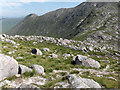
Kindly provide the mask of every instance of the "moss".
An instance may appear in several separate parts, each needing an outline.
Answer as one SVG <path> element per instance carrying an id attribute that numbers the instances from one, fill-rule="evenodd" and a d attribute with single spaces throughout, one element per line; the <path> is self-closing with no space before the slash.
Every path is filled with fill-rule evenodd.
<path id="1" fill-rule="evenodd" d="M 34 76 L 36 74 L 34 70 L 31 72 L 26 72 L 21 76 L 26 77 L 28 77 L 26 78 Z"/>

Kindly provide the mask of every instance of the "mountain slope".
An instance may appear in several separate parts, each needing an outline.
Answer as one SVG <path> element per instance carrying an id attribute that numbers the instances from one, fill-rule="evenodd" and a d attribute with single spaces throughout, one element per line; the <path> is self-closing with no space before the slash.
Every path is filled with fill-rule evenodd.
<path id="1" fill-rule="evenodd" d="M 70 35 L 72 31 L 74 34 L 78 33 L 79 28 L 75 28 L 74 30 L 74 28 L 78 23 L 80 21 L 88 15 L 89 15 L 89 14 L 94 8 L 92 3 L 83 3 L 78 6 L 74 8 L 64 9 L 65 8 L 57 10 L 52 12 L 50 12 L 42 16 L 37 16 L 35 15 L 35 18 L 32 18 L 31 15 L 28 16 L 21 22 L 17 25 L 15 26 L 10 34 L 14 35 L 17 34 L 24 35 L 22 34 L 27 35 L 43 35 L 55 37 L 68 37 L 68 36 L 73 37 L 73 35 L 71 36 Z M 33 17 L 34 15 L 34 14 L 32 15 Z M 85 5 L 86 4 L 88 5 Z"/>
<path id="2" fill-rule="evenodd" d="M 12 28 L 24 18 L 5 18 L 1 20 L 2 22 L 2 33 L 6 33 L 7 32 Z"/>
<path id="3" fill-rule="evenodd" d="M 86 40 L 89 38 L 94 38 L 99 42 L 101 42 L 101 40 L 106 34 L 107 36 L 108 37 L 104 38 L 104 41 L 110 41 L 110 38 L 111 36 L 115 41 L 112 42 L 114 43 L 118 39 L 117 34 L 118 24 L 117 26 L 118 10 L 118 3 L 97 3 L 85 2 L 73 8 L 66 9 L 66 8 L 59 9 L 55 11 L 51 12 L 48 13 L 42 16 L 38 16 L 34 14 L 31 14 L 26 17 L 25 18 L 22 22 L 18 23 L 9 33 L 11 35 L 17 35 L 15 34 L 24 35 L 39 35 L 55 37 L 60 38 L 60 37 L 65 38 L 79 40 Z M 89 40 L 92 41 L 92 40 L 93 39 Z M 105 39 L 108 38 L 109 38 L 109 39 Z M 102 31 L 104 32 L 101 32 Z M 99 34 L 100 33 L 102 34 Z"/>

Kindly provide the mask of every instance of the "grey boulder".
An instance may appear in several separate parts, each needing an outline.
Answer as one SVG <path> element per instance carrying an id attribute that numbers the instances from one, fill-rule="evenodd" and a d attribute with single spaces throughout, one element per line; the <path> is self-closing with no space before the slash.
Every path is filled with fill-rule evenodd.
<path id="1" fill-rule="evenodd" d="M 24 65 L 19 64 L 19 74 L 24 74 L 26 72 L 32 72 L 32 69 Z"/>
<path id="2" fill-rule="evenodd" d="M 86 56 L 80 55 L 76 55 L 78 56 L 73 57 L 74 64 L 77 65 L 82 65 L 86 67 L 91 67 L 100 68 L 100 65 L 98 61 L 94 61 L 96 60 L 90 58 Z"/>
<path id="3" fill-rule="evenodd" d="M 0 81 L 8 77 L 11 77 L 17 74 L 18 72 L 18 62 L 13 58 L 9 56 L 2 54 L 0 54 Z"/>
<path id="4" fill-rule="evenodd" d="M 73 88 L 101 88 L 101 87 L 98 83 L 91 79 L 82 78 L 79 76 L 74 75 L 76 74 L 72 74 L 66 77 L 68 81 L 71 85 L 69 85 Z"/>
<path id="5" fill-rule="evenodd" d="M 44 54 L 38 49 L 36 48 L 31 51 L 32 54 L 40 55 Z"/>
<path id="6" fill-rule="evenodd" d="M 35 70 L 35 72 L 41 75 L 45 75 L 44 70 L 44 68 L 42 66 L 38 65 L 31 65 L 30 68 L 33 68 L 31 69 Z"/>

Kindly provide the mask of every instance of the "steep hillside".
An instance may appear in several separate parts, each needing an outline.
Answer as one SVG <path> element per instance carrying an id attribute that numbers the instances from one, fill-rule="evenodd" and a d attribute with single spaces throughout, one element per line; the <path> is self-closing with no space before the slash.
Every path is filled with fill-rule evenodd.
<path id="1" fill-rule="evenodd" d="M 42 16 L 38 16 L 34 14 L 31 14 L 26 17 L 25 18 L 22 22 L 18 23 L 9 33 L 11 35 L 17 35 L 15 34 L 24 35 L 39 35 L 55 37 L 60 38 L 60 37 L 65 38 L 71 39 L 80 40 L 87 42 L 90 42 L 95 44 L 97 43 L 106 44 L 106 43 L 114 47 L 114 49 L 118 49 L 117 43 L 118 37 L 118 3 L 97 3 L 85 2 L 73 8 L 69 8 L 69 9 L 64 8 L 51 12 L 48 13 Z"/>
<path id="2" fill-rule="evenodd" d="M 15 26 L 12 30 L 10 34 L 13 35 L 17 34 L 24 35 L 22 34 L 27 35 L 43 35 L 57 37 L 64 37 L 69 38 L 67 37 L 71 38 L 75 36 L 74 35 L 78 34 L 80 30 L 79 26 L 81 25 L 80 23 L 84 21 L 87 17 L 88 18 L 92 11 L 97 10 L 95 9 L 100 8 L 106 6 L 106 4 L 110 5 L 109 4 L 111 3 L 98 3 L 96 4 L 98 5 L 94 5 L 97 3 L 95 3 L 83 3 L 73 8 L 65 9 L 66 8 L 61 9 L 51 12 L 48 13 L 42 16 L 37 16 L 34 14 L 29 15 L 21 22 Z M 112 4 L 112 7 L 114 4 L 116 3 Z M 33 18 L 34 17 L 36 18 Z"/>

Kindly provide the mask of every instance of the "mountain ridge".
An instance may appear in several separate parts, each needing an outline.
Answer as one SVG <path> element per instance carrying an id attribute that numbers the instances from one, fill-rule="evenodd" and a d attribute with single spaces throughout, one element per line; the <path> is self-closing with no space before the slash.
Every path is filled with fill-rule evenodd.
<path id="1" fill-rule="evenodd" d="M 24 20 L 16 25 L 9 33 L 11 35 L 17 35 L 15 34 L 22 35 L 36 35 L 41 36 L 39 35 L 52 37 L 59 38 L 64 38 L 71 39 L 80 40 L 88 42 L 91 41 L 91 42 L 94 41 L 98 43 L 100 42 L 111 43 L 112 46 L 118 39 L 119 38 L 115 36 L 118 36 L 117 32 L 118 28 L 117 21 L 118 23 L 117 17 L 118 19 L 118 3 L 100 2 L 101 3 L 93 2 L 84 2 L 73 8 L 67 8 L 69 9 L 64 8 L 53 11 L 45 14 L 41 16 L 33 15 L 35 16 L 34 18 L 28 17 L 31 15 L 26 16 Z M 107 38 L 105 38 L 103 37 L 108 36 Z M 104 38 L 105 39 L 103 40 L 100 38 Z M 107 34 L 108 32 L 109 34 L 109 35 Z M 98 34 L 101 33 L 103 34 Z M 112 35 L 112 38 L 110 38 L 111 37 Z M 91 40 L 86 40 L 89 39 Z M 116 32 L 113 32 L 114 31 Z M 109 40 L 108 39 L 109 37 Z"/>

